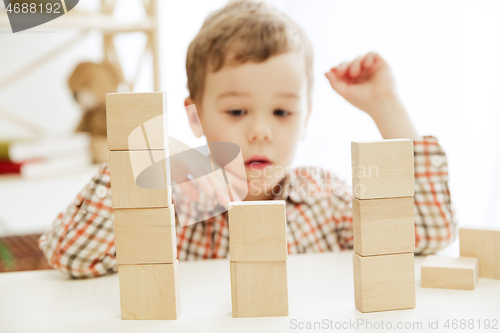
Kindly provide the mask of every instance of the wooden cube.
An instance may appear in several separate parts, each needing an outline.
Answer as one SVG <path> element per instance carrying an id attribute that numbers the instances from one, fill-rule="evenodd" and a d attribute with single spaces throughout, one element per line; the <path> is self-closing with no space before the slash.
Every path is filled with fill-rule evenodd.
<path id="1" fill-rule="evenodd" d="M 270 200 L 268 201 L 249 201 L 231 202 L 228 207 L 230 252 L 230 261 L 278 261 L 287 259 L 287 243 L 286 212 L 285 201 L 281 200 Z"/>
<path id="2" fill-rule="evenodd" d="M 475 257 L 479 258 L 479 276 L 485 278 L 500 279 L 500 227 L 478 226 L 464 226 L 459 228 L 460 256 Z"/>
<path id="3" fill-rule="evenodd" d="M 140 208 L 167 207 L 172 204 L 170 175 L 170 165 L 166 159 L 167 153 L 165 150 L 153 150 L 149 151 L 109 151 L 110 163 L 111 185 L 112 204 L 113 208 Z"/>
<path id="4" fill-rule="evenodd" d="M 107 127 L 108 149 L 112 151 L 134 150 L 157 149 L 168 149 L 168 138 L 166 106 L 166 92 L 140 93 L 132 93 L 110 93 L 106 94 L 106 109 Z"/>
<path id="5" fill-rule="evenodd" d="M 392 140 L 351 142 L 352 168 L 352 178 L 353 192 L 354 196 L 360 199 L 368 199 L 398 197 L 406 197 L 414 195 L 414 160 L 413 141 L 409 139 L 390 139 Z"/>
<path id="6" fill-rule="evenodd" d="M 232 315 L 234 318 L 243 317 L 259 317 L 282 316 L 288 316 L 288 298 L 286 261 L 230 261 L 231 281 L 232 309 Z"/>
<path id="7" fill-rule="evenodd" d="M 479 277 L 479 259 L 474 257 L 449 257 L 433 255 L 428 255 L 421 266 L 421 286 L 428 288 L 442 288 L 453 289 L 474 290 Z"/>
<path id="8" fill-rule="evenodd" d="M 364 257 L 354 253 L 353 257 L 355 300 L 355 306 L 361 312 L 371 312 L 415 308 L 415 286 L 414 257 L 413 253 L 396 254 Z"/>
<path id="9" fill-rule="evenodd" d="M 175 210 L 173 204 L 167 208 L 114 209 L 115 240 L 118 264 L 143 264 L 172 263 L 177 259 L 176 241 Z"/>
<path id="10" fill-rule="evenodd" d="M 139 265 L 118 265 L 119 276 L 121 307 L 121 316 L 123 320 L 174 320 L 178 318 L 180 314 L 179 273 L 179 267 L 178 260 L 175 260 L 173 264 Z"/>
<path id="11" fill-rule="evenodd" d="M 352 202 L 353 212 L 353 223 L 354 251 L 359 255 L 364 256 L 414 252 L 415 246 L 414 209 L 413 197 L 403 197 L 399 198 L 371 199 L 360 200 L 354 197 Z"/>

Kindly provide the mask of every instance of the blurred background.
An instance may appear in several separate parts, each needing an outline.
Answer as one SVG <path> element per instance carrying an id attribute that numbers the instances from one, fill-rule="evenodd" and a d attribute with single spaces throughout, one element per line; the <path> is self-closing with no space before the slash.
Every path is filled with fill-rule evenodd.
<path id="1" fill-rule="evenodd" d="M 103 113 L 102 101 L 107 91 L 167 91 L 170 135 L 194 147 L 206 144 L 191 133 L 182 103 L 187 96 L 185 62 L 187 47 L 209 13 L 226 4 L 226 0 L 141 1 L 137 0 L 102 1 L 84 0 L 67 14 L 53 21 L 13 35 L 4 7 L 0 5 L 0 155 L 3 159 L 0 163 L 0 250 L 0 270 L 46 268 L 45 260 L 36 255 L 36 239 L 71 202 L 106 158 L 105 135 L 99 127 Z M 354 140 L 382 139 L 375 125 L 367 115 L 351 106 L 333 91 L 323 73 L 336 65 L 372 50 L 380 53 L 392 67 L 401 97 L 421 135 L 435 135 L 448 155 L 451 193 L 460 224 L 500 225 L 500 112 L 500 2 L 493 0 L 431 0 L 409 1 L 387 0 L 267 0 L 296 20 L 308 34 L 315 50 L 313 109 L 306 138 L 301 144 L 293 165 L 319 165 L 334 171 L 350 182 L 350 142 Z"/>

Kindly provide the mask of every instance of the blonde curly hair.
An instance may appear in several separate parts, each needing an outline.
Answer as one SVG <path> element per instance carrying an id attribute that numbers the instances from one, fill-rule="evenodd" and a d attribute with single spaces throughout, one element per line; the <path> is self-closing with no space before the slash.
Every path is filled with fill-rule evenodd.
<path id="1" fill-rule="evenodd" d="M 216 72 L 223 67 L 225 61 L 231 62 L 242 63 L 249 61 L 259 62 L 264 61 L 272 56 L 291 51 L 299 51 L 304 55 L 308 85 L 308 98 L 310 103 L 313 84 L 313 50 L 310 40 L 300 26 L 283 13 L 266 3 L 245 0 L 230 2 L 224 7 L 210 14 L 205 20 L 197 35 L 191 42 L 188 48 L 186 61 L 187 87 L 191 98 L 197 103 L 201 102 L 206 74 L 208 70 Z M 230 52 L 231 58 L 226 59 Z"/>

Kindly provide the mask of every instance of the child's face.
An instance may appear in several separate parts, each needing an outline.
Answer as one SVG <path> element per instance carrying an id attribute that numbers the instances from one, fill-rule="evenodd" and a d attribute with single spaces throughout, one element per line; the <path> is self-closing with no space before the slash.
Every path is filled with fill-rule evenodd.
<path id="1" fill-rule="evenodd" d="M 292 163 L 299 141 L 303 136 L 310 111 L 307 95 L 307 81 L 303 56 L 297 52 L 290 52 L 271 57 L 261 63 L 249 62 L 241 64 L 226 64 L 217 72 L 207 71 L 201 104 L 196 105 L 204 134 L 209 142 L 231 142 L 240 146 L 243 155 L 248 183 L 249 196 L 254 199 L 272 197 L 271 189 L 283 179 L 287 168 Z M 189 117 L 192 127 L 197 125 L 193 123 L 193 117 Z M 194 104 L 189 97 L 185 104 Z"/>

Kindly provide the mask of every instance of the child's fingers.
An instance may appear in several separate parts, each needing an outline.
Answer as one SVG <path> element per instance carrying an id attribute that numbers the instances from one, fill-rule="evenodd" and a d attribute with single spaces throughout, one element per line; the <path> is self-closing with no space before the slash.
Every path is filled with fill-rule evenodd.
<path id="1" fill-rule="evenodd" d="M 357 78 L 361 72 L 361 61 L 363 60 L 363 56 L 359 56 L 350 64 L 349 69 L 349 76 L 352 78 Z"/>
<path id="2" fill-rule="evenodd" d="M 371 69 L 371 68 L 374 63 L 375 58 L 376 54 L 375 52 L 370 52 L 366 54 L 362 62 L 362 67 L 366 69 Z"/>
<path id="3" fill-rule="evenodd" d="M 373 66 L 375 66 L 378 68 L 385 67 L 389 67 L 388 63 L 384 60 L 384 58 L 377 53 L 375 52 L 373 52 Z"/>
<path id="4" fill-rule="evenodd" d="M 338 76 L 341 77 L 345 75 L 347 69 L 348 69 L 350 62 L 343 62 L 338 66 L 336 71 Z"/>
<path id="5" fill-rule="evenodd" d="M 342 78 L 338 73 L 338 69 L 333 68 L 332 70 L 326 73 L 325 74 L 325 75 L 328 79 L 332 87 L 335 91 L 341 95 L 343 95 L 343 94 L 346 84 Z"/>

